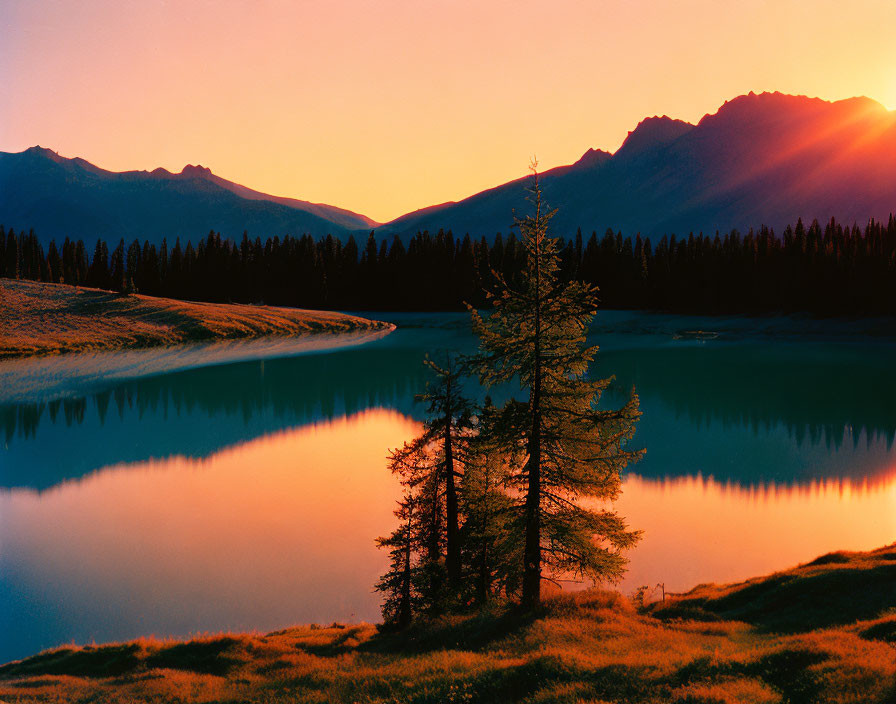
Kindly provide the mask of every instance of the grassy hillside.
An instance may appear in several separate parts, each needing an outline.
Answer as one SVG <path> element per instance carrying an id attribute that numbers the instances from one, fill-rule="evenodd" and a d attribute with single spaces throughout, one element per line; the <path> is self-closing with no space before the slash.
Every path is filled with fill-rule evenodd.
<path id="1" fill-rule="evenodd" d="M 595 590 L 551 598 L 537 614 L 524 616 L 501 605 L 479 616 L 445 618 L 401 634 L 379 634 L 372 625 L 303 626 L 267 634 L 213 636 L 184 642 L 149 640 L 102 646 L 61 648 L 0 668 L 0 700 L 11 702 L 357 702 L 375 703 L 547 702 L 720 704 L 823 703 L 885 704 L 896 701 L 896 549 L 895 545 L 865 554 L 834 553 L 795 569 L 736 585 L 705 586 L 640 611 L 618 593 Z"/>
<path id="2" fill-rule="evenodd" d="M 139 295 L 123 295 L 100 290 L 18 280 L 0 279 L 0 358 L 5 357 L 78 351 L 133 348 L 225 339 L 299 335 L 311 332 L 337 332 L 355 330 L 388 328 L 388 324 L 334 312 L 229 304 L 194 303 Z"/>

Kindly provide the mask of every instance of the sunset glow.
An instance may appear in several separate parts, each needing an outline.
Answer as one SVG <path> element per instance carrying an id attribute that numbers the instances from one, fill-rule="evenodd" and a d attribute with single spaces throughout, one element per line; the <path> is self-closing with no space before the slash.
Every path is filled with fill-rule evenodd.
<path id="1" fill-rule="evenodd" d="M 0 0 L 0 485 L 0 702 L 470 702 L 794 702 L 891 704 L 896 690 L 896 365 L 896 42 L 895 0 Z"/>
<path id="2" fill-rule="evenodd" d="M 0 75 L 7 99 L 0 127 L 0 151 L 19 151 L 37 143 L 112 170 L 167 168 L 177 172 L 187 163 L 202 163 L 220 175 L 263 191 L 342 206 L 384 222 L 415 208 L 464 197 L 522 174 L 533 153 L 545 168 L 573 162 L 590 146 L 614 151 L 644 115 L 664 114 L 694 122 L 730 98 L 751 91 L 775 90 L 838 99 L 861 94 L 896 107 L 896 45 L 874 39 L 873 30 L 896 26 L 896 4 L 883 0 L 856 0 L 846 10 L 841 3 L 750 0 L 743 3 L 614 1 L 588 2 L 403 2 L 198 2 L 7 2 L 0 3 Z"/>
<path id="3" fill-rule="evenodd" d="M 199 460 L 179 457 L 105 468 L 81 481 L 69 483 L 42 494 L 30 491 L 0 491 L 0 522 L 4 545 L 0 566 L 8 578 L 15 574 L 26 580 L 47 611 L 59 609 L 59 624 L 73 624 L 64 639 L 109 638 L 122 627 L 134 637 L 147 629 L 158 634 L 204 630 L 203 622 L 218 628 L 266 628 L 333 618 L 374 620 L 379 600 L 370 587 L 386 561 L 374 544 L 375 537 L 391 530 L 396 483 L 385 468 L 386 448 L 398 445 L 418 431 L 420 425 L 394 411 L 374 410 L 256 439 Z M 98 617 L 95 629 L 86 635 L 80 628 L 88 613 Z M 81 599 L 73 610 L 64 605 L 74 598 Z M 302 594 L 316 594 L 321 600 L 301 599 Z M 29 561 L 28 554 L 41 555 L 39 560 Z M 72 584 L 85 587 L 78 596 Z"/>
<path id="4" fill-rule="evenodd" d="M 896 532 L 896 467 L 884 477 L 875 482 L 822 481 L 800 486 L 772 485 L 746 488 L 696 476 L 660 481 L 648 480 L 635 475 L 628 478 L 618 508 L 646 533 L 643 541 L 632 554 L 631 569 L 624 581 L 631 590 L 643 584 L 665 583 L 668 591 L 684 591 L 701 582 L 725 583 L 739 581 L 757 574 L 783 569 L 834 550 L 864 550 L 888 543 Z"/>
<path id="5" fill-rule="evenodd" d="M 376 621 L 380 597 L 370 588 L 387 561 L 373 540 L 394 528 L 393 503 L 400 490 L 386 467 L 386 448 L 397 447 L 420 431 L 420 424 L 394 410 L 376 409 L 263 437 L 222 450 L 204 459 L 175 457 L 110 467 L 42 493 L 25 490 L 0 491 L 4 552 L 0 564 L 5 572 L 25 580 L 43 602 L 42 608 L 59 611 L 60 632 L 80 641 L 146 633 L 185 635 L 201 629 L 270 629 L 291 623 L 342 619 Z M 862 550 L 885 544 L 896 532 L 896 471 L 872 482 L 826 481 L 803 485 L 773 485 L 750 489 L 694 476 L 660 481 L 629 475 L 617 506 L 632 525 L 646 532 L 642 543 L 632 552 L 630 570 L 620 587 L 626 595 L 642 584 L 664 582 L 668 591 L 684 590 L 702 582 L 726 582 L 785 568 L 835 549 Z M 77 597 L 77 609 L 66 616 L 64 605 Z M 97 624 L 88 632 L 82 623 L 91 613 Z"/>

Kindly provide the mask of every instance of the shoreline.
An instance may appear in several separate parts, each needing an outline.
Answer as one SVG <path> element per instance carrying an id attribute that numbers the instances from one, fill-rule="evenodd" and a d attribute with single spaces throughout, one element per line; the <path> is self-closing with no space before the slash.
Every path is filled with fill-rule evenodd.
<path id="1" fill-rule="evenodd" d="M 0 360 L 58 356 L 73 353 L 155 349 L 186 344 L 258 339 L 290 340 L 314 334 L 332 334 L 366 332 L 389 332 L 395 328 L 391 324 L 344 313 L 255 305 L 191 302 L 133 294 L 124 295 L 97 289 L 2 278 L 0 285 Z"/>
<path id="2" fill-rule="evenodd" d="M 353 347 L 377 340 L 391 333 L 393 329 L 361 329 L 333 332 L 309 332 L 289 337 L 272 335 L 260 337 L 223 339 L 132 348 L 88 350 L 55 354 L 39 354 L 0 358 L 0 404 L 42 403 L 79 395 L 96 393 L 114 383 L 210 366 L 251 361 L 263 361 L 306 354 L 324 353 Z"/>
<path id="3" fill-rule="evenodd" d="M 366 623 L 297 626 L 267 633 L 222 633 L 183 640 L 147 638 L 102 645 L 62 646 L 0 667 L 0 696 L 22 702 L 60 701 L 66 697 L 95 701 L 168 701 L 188 704 L 213 701 L 402 702 L 550 701 L 661 702 L 889 702 L 896 691 L 896 614 L 892 584 L 896 583 L 896 543 L 870 552 L 832 552 L 787 570 L 733 584 L 708 584 L 643 605 L 618 593 L 599 589 L 554 594 L 532 613 L 497 602 L 481 613 L 444 616 L 415 624 L 403 632 L 389 632 Z"/>

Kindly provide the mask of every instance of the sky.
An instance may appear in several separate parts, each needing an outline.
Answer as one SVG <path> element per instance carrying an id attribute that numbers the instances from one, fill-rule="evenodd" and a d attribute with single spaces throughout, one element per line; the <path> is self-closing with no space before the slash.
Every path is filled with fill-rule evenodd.
<path id="1" fill-rule="evenodd" d="M 890 29 L 896 25 L 896 3 L 891 0 L 659 0 L 478 0 L 0 0 L 0 85 L 4 86 L 0 121 L 0 151 L 16 152 L 37 144 L 115 171 L 161 167 L 178 172 L 186 163 L 205 165 L 221 176 L 267 193 L 341 206 L 384 222 L 417 208 L 461 198 L 525 174 L 532 155 L 543 169 L 574 162 L 590 147 L 614 151 L 644 116 L 665 115 L 694 122 L 738 94 L 773 90 L 834 100 L 863 94 L 896 109 L 896 46 Z"/>

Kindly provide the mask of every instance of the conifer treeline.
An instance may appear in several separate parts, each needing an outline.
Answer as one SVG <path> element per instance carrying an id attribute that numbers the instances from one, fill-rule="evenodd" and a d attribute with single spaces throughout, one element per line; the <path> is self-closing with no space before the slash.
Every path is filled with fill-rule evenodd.
<path id="1" fill-rule="evenodd" d="M 494 271 L 515 282 L 523 269 L 524 252 L 515 234 L 487 239 L 455 238 L 451 232 L 419 233 L 405 245 L 400 239 L 378 240 L 371 233 L 362 249 L 353 237 L 344 243 L 330 236 L 315 241 L 311 236 L 231 240 L 212 232 L 196 244 L 163 241 L 159 247 L 148 241 L 119 242 L 114 248 L 100 240 L 91 254 L 80 241 L 51 242 L 46 252 L 33 232 L 17 233 L 0 228 L 0 276 L 64 283 L 193 300 L 254 303 L 330 309 L 407 310 L 461 310 L 463 302 L 484 306 L 483 292 L 494 286 Z M 562 280 L 578 280 L 599 286 L 603 308 L 641 308 L 681 312 L 742 313 L 807 311 L 822 314 L 896 314 L 896 219 L 891 215 L 887 224 L 871 220 L 864 229 L 835 222 L 789 225 L 780 236 L 767 227 L 745 234 L 664 236 L 657 241 L 610 230 L 560 241 Z"/>

